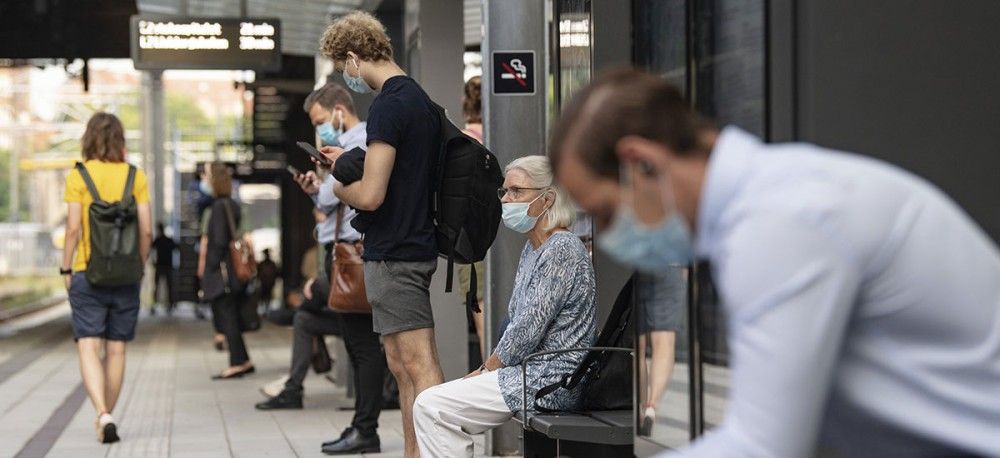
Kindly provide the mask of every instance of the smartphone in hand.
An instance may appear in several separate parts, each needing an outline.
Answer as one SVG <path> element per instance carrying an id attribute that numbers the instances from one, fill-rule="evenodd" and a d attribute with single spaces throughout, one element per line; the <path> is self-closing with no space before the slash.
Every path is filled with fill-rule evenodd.
<path id="1" fill-rule="evenodd" d="M 314 146 L 306 142 L 298 141 L 300 142 L 295 143 L 301 148 L 308 154 L 318 161 L 323 167 L 329 168 L 333 166 L 332 161 L 324 155 L 317 150 Z"/>

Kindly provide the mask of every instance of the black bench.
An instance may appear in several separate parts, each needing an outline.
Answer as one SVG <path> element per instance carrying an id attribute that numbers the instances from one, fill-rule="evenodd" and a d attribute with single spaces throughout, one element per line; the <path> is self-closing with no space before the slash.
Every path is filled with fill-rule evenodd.
<path id="1" fill-rule="evenodd" d="M 634 435 L 632 410 L 619 410 L 617 411 L 528 413 L 526 423 L 521 412 L 514 416 L 515 420 L 522 425 L 522 451 L 525 458 L 573 457 L 604 458 L 634 457 L 633 448 Z M 525 368 L 530 360 L 547 354 L 590 350 L 619 351 L 634 354 L 631 349 L 600 347 L 592 347 L 531 354 L 522 362 Z M 529 405 L 526 393 L 524 393 L 524 405 Z M 626 390 L 632 387 L 621 387 Z"/>
<path id="2" fill-rule="evenodd" d="M 612 458 L 633 456 L 633 443 L 632 410 L 583 413 L 561 413 L 529 415 L 528 425 L 524 425 L 519 416 L 515 417 L 523 426 L 522 449 L 524 458 L 579 457 Z"/>

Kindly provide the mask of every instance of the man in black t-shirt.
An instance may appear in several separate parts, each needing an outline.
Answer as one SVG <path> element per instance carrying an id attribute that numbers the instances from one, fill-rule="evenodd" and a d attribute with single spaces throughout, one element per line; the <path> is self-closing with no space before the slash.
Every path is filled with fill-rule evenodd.
<path id="1" fill-rule="evenodd" d="M 365 227 L 364 250 L 366 293 L 371 304 L 374 330 L 383 336 L 388 364 L 398 383 L 404 431 L 406 457 L 417 457 L 419 453 L 412 418 L 413 402 L 419 393 L 443 381 L 434 339 L 434 326 L 429 291 L 432 276 L 437 266 L 437 249 L 433 224 L 430 217 L 430 180 L 439 145 L 440 120 L 427 93 L 392 60 L 392 49 L 383 25 L 369 13 L 355 12 L 338 19 L 328 27 L 321 42 L 323 54 L 334 62 L 335 69 L 343 74 L 346 85 L 356 93 L 379 91 L 369 110 L 367 130 L 368 147 L 361 179 L 348 185 L 335 184 L 335 194 L 344 202 L 357 209 L 369 224 Z M 335 163 L 344 151 L 340 148 L 325 147 L 321 150 Z M 343 448 L 324 446 L 324 453 L 343 453 Z"/>
<path id="2" fill-rule="evenodd" d="M 157 236 L 152 243 L 152 248 L 155 253 L 154 298 L 154 303 L 151 307 L 150 312 L 155 314 L 155 308 L 161 297 L 161 281 L 166 283 L 167 294 L 164 303 L 159 304 L 166 307 L 168 313 L 172 313 L 175 304 L 174 299 L 174 285 L 173 252 L 178 249 L 176 242 L 165 234 L 165 229 L 163 223 L 157 223 Z"/>

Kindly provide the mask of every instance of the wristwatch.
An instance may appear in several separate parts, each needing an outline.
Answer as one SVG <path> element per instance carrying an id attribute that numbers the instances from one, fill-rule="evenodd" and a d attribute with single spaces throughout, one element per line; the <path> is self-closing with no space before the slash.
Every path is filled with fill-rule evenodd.
<path id="1" fill-rule="evenodd" d="M 70 268 L 62 268 L 60 267 L 59 271 L 60 275 L 71 275 L 72 273 L 72 269 Z"/>

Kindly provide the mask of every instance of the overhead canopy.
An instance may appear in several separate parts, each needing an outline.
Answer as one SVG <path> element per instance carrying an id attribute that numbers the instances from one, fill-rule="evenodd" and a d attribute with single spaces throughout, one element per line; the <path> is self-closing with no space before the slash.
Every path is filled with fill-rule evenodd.
<path id="1" fill-rule="evenodd" d="M 135 0 L 78 0 L 70 1 L 48 0 L 28 1 L 0 1 L 0 58 L 24 59 L 39 58 L 129 58 L 129 17 L 137 12 Z"/>

